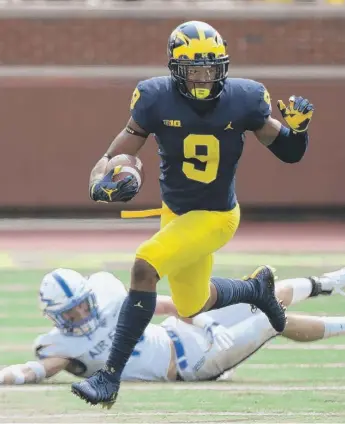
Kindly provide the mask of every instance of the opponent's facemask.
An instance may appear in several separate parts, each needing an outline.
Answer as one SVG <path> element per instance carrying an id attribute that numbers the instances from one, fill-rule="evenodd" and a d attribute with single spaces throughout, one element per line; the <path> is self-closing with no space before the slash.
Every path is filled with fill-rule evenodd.
<path id="1" fill-rule="evenodd" d="M 181 94 L 188 98 L 200 100 L 212 100 L 218 97 L 221 93 L 223 89 L 223 83 L 228 74 L 229 58 L 226 52 L 226 43 L 215 29 L 206 23 L 196 21 L 192 21 L 183 24 L 176 28 L 169 37 L 168 44 L 168 55 L 169 61 L 168 66 L 171 72 L 172 77 L 178 88 Z"/>
<path id="2" fill-rule="evenodd" d="M 44 314 L 48 316 L 54 323 L 57 328 L 61 330 L 64 334 L 74 336 L 81 336 L 88 335 L 97 329 L 100 324 L 100 320 L 98 308 L 95 295 L 90 287 L 88 287 L 87 280 L 82 275 L 75 271 L 67 269 L 58 269 L 44 276 L 41 284 L 40 291 L 40 296 L 41 308 Z"/>

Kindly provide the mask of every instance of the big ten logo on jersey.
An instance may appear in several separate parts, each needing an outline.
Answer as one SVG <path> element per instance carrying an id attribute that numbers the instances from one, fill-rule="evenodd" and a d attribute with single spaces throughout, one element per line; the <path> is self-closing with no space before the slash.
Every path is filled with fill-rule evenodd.
<path id="1" fill-rule="evenodd" d="M 163 124 L 166 126 L 171 127 L 176 127 L 174 128 L 178 127 L 176 128 L 182 127 L 181 121 L 179 120 L 163 120 Z"/>

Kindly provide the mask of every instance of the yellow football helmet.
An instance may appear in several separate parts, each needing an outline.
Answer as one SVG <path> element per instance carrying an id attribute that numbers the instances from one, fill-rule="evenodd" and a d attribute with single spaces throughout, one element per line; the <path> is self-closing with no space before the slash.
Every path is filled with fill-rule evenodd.
<path id="1" fill-rule="evenodd" d="M 167 51 L 169 60 L 168 66 L 171 72 L 172 78 L 181 94 L 188 98 L 200 100 L 212 100 L 218 97 L 221 93 L 223 89 L 223 83 L 228 74 L 229 58 L 226 51 L 226 43 L 219 34 L 213 27 L 206 23 L 198 21 L 191 21 L 179 25 L 172 33 L 169 38 Z"/>

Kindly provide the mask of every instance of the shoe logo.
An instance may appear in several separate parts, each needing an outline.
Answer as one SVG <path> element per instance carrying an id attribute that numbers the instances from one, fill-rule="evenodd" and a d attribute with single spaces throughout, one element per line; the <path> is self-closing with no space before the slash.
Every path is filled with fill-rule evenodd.
<path id="1" fill-rule="evenodd" d="M 136 307 L 143 308 L 141 301 L 140 301 L 135 304 L 133 305 Z"/>
<path id="2" fill-rule="evenodd" d="M 107 365 L 105 365 L 104 368 L 104 370 L 108 373 L 114 374 L 116 371 L 114 367 L 110 367 Z"/>
<path id="3" fill-rule="evenodd" d="M 232 127 L 232 121 L 230 121 L 230 122 L 224 129 L 224 131 L 231 130 L 235 129 Z"/>

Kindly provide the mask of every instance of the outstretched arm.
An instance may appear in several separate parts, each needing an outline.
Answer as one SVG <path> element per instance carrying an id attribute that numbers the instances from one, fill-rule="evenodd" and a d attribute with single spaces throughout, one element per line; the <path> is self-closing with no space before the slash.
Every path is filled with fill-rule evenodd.
<path id="1" fill-rule="evenodd" d="M 38 383 L 45 379 L 50 377 L 67 368 L 69 361 L 68 359 L 56 357 L 48 358 L 35 361 L 30 361 L 24 364 L 11 365 L 5 368 L 0 371 L 0 384 L 13 384 L 17 385 L 22 384 Z"/>

